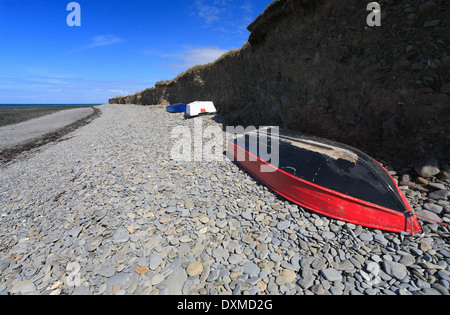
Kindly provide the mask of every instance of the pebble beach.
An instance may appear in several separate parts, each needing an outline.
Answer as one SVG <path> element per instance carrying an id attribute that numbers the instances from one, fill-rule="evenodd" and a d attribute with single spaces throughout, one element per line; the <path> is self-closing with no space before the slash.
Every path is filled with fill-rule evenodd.
<path id="1" fill-rule="evenodd" d="M 172 159 L 170 152 L 177 140 L 171 136 L 176 125 L 193 129 L 196 119 L 201 119 L 203 127 L 212 126 L 222 131 L 221 117 L 209 116 L 185 120 L 182 114 L 169 114 L 163 107 L 128 105 L 103 105 L 97 107 L 101 112 L 100 117 L 53 142 L 17 156 L 14 160 L 0 165 L 0 294 L 81 295 L 181 295 L 406 295 L 448 295 L 450 288 L 450 181 L 448 165 L 440 166 L 440 173 L 423 179 L 413 168 L 394 169 L 385 164 L 417 213 L 434 220 L 420 219 L 425 231 L 423 235 L 396 234 L 367 228 L 318 215 L 292 203 L 274 193 L 234 163 L 224 157 L 221 161 L 180 161 Z"/>

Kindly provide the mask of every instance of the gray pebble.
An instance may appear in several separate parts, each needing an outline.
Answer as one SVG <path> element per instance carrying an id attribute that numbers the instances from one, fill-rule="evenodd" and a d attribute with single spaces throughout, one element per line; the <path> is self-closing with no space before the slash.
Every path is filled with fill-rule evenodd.
<path id="1" fill-rule="evenodd" d="M 406 266 L 400 263 L 393 262 L 393 261 L 386 260 L 383 262 L 384 270 L 388 275 L 393 277 L 399 280 L 403 280 L 407 275 L 407 270 Z"/>
<path id="2" fill-rule="evenodd" d="M 302 276 L 298 282 L 298 285 L 305 290 L 310 288 L 314 284 L 315 278 L 310 268 L 305 268 L 301 270 L 301 272 Z"/>
<path id="3" fill-rule="evenodd" d="M 433 192 L 428 195 L 428 198 L 437 200 L 440 199 L 444 199 L 450 196 L 450 191 L 448 190 L 440 190 Z"/>
<path id="4" fill-rule="evenodd" d="M 74 238 L 77 238 L 81 231 L 82 231 L 82 227 L 80 225 L 79 227 L 75 227 L 67 233 L 70 235 Z"/>
<path id="5" fill-rule="evenodd" d="M 123 284 L 130 278 L 131 274 L 124 272 L 119 272 L 121 273 L 116 273 L 116 274 L 105 281 L 105 285 L 106 284 L 110 286 L 122 285 Z"/>
<path id="6" fill-rule="evenodd" d="M 373 240 L 373 236 L 371 234 L 367 233 L 362 233 L 359 235 L 359 239 L 363 240 L 361 241 L 369 242 Z"/>
<path id="7" fill-rule="evenodd" d="M 239 264 L 243 259 L 242 255 L 234 254 L 232 255 L 228 258 L 229 263 L 235 265 L 235 264 Z"/>
<path id="8" fill-rule="evenodd" d="M 186 271 L 181 267 L 176 267 L 173 271 L 169 277 L 167 281 L 167 294 L 170 295 L 181 295 L 182 293 L 183 286 L 188 277 Z"/>
<path id="9" fill-rule="evenodd" d="M 283 230 L 284 230 L 290 227 L 290 223 L 291 225 L 290 221 L 283 221 L 277 224 L 277 229 L 282 231 Z"/>
<path id="10" fill-rule="evenodd" d="M 124 243 L 128 241 L 130 236 L 127 230 L 120 228 L 115 232 L 113 236 L 112 241 L 117 244 L 122 243 Z"/>
<path id="11" fill-rule="evenodd" d="M 434 213 L 438 214 L 438 215 L 442 213 L 443 209 L 443 207 L 435 204 L 428 203 L 424 205 L 424 208 Z"/>
<path id="12" fill-rule="evenodd" d="M 337 281 L 341 281 L 342 280 L 342 276 L 340 272 L 332 268 L 328 268 L 321 271 L 321 275 L 327 280 L 331 282 Z"/>
<path id="13" fill-rule="evenodd" d="M 152 270 L 156 270 L 160 265 L 163 260 L 161 256 L 157 254 L 154 254 L 149 256 L 149 268 Z"/>
<path id="14" fill-rule="evenodd" d="M 244 274 L 248 274 L 249 276 L 254 277 L 258 276 L 260 269 L 257 264 L 256 264 L 252 262 L 248 262 L 243 265 L 243 272 Z"/>
<path id="15" fill-rule="evenodd" d="M 102 276 L 110 278 L 111 277 L 116 273 L 115 267 L 111 265 L 107 265 L 109 266 L 103 266 L 99 269 L 98 274 Z"/>
<path id="16" fill-rule="evenodd" d="M 334 239 L 337 236 L 332 232 L 326 231 L 322 233 L 321 236 L 327 241 Z"/>
<path id="17" fill-rule="evenodd" d="M 224 228 L 226 225 L 227 227 L 228 221 L 224 220 L 217 220 L 216 222 L 216 226 L 220 228 Z"/>

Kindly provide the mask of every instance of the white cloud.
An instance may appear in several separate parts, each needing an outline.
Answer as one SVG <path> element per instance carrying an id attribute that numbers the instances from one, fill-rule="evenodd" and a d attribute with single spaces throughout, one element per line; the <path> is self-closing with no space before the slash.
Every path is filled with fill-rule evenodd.
<path id="1" fill-rule="evenodd" d="M 100 35 L 92 38 L 92 43 L 86 48 L 92 48 L 96 47 L 107 46 L 115 44 L 124 42 L 124 40 L 120 38 L 113 35 Z"/>
<path id="2" fill-rule="evenodd" d="M 113 35 L 99 35 L 93 37 L 90 44 L 78 47 L 67 51 L 68 52 L 65 53 L 70 54 L 88 49 L 99 47 L 107 46 L 111 45 L 125 42 L 125 40 Z"/>
<path id="3" fill-rule="evenodd" d="M 253 5 L 249 2 L 244 2 L 239 8 L 244 12 L 250 14 L 254 14 Z"/>
<path id="4" fill-rule="evenodd" d="M 227 52 L 228 50 L 217 48 L 219 47 L 200 47 L 194 48 L 189 49 L 184 53 L 181 54 L 182 59 L 187 67 L 191 67 L 197 65 L 201 65 L 209 63 L 214 61 Z"/>
<path id="5" fill-rule="evenodd" d="M 220 9 L 217 5 L 213 5 L 203 0 L 197 0 L 195 1 L 195 5 L 197 12 L 198 16 L 202 18 L 207 23 L 205 24 L 210 24 L 218 20 L 221 12 L 221 7 Z"/>
<path id="6" fill-rule="evenodd" d="M 126 96 L 134 93 L 135 92 L 124 90 L 115 89 L 111 89 L 107 91 L 113 93 L 118 94 L 124 96 Z"/>
<path id="7" fill-rule="evenodd" d="M 223 32 L 230 33 L 239 33 L 247 31 L 247 26 L 256 18 L 257 14 L 255 11 L 254 4 L 248 0 L 195 0 L 192 5 L 193 15 L 197 16 L 204 22 L 203 26 L 209 28 L 213 27 Z"/>
<path id="8" fill-rule="evenodd" d="M 211 46 L 203 47 L 192 47 L 186 46 L 182 48 L 182 52 L 178 52 L 168 53 L 148 50 L 144 51 L 145 54 L 152 55 L 157 55 L 163 58 L 182 61 L 169 63 L 169 67 L 176 69 L 185 69 L 190 68 L 196 65 L 202 65 L 210 63 L 216 60 L 221 56 L 230 50 L 222 49 L 218 47 Z"/>

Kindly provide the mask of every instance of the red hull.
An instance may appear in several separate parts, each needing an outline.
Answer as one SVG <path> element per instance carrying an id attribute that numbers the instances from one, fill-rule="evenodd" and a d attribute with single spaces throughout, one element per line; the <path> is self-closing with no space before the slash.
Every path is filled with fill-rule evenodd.
<path id="1" fill-rule="evenodd" d="M 406 199 L 397 186 L 396 187 L 402 198 L 404 203 L 411 214 L 408 219 L 404 213 L 396 211 L 325 188 L 305 180 L 301 179 L 275 167 L 230 141 L 228 144 L 228 150 L 232 157 L 237 157 L 239 150 L 246 155 L 244 161 L 238 161 L 238 163 L 271 189 L 280 195 L 297 204 L 308 209 L 323 215 L 343 221 L 377 229 L 394 232 L 408 232 L 414 234 L 421 234 L 422 230 L 421 226 L 416 217 L 412 215 L 412 211 Z M 262 165 L 271 165 L 275 170 L 274 172 L 260 172 Z M 253 158 L 249 159 L 250 154 Z"/>

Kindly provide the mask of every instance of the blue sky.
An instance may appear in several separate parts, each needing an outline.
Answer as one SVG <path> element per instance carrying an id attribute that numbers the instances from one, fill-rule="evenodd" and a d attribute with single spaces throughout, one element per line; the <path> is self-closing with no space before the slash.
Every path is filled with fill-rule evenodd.
<path id="1" fill-rule="evenodd" d="M 153 86 L 156 81 L 170 79 L 194 65 L 211 62 L 229 50 L 240 47 L 248 40 L 249 33 L 246 28 L 266 7 L 273 0 L 185 0 L 143 1 L 77 0 L 81 8 L 81 26 L 68 27 L 66 20 L 70 12 L 65 9 L 71 0 L 0 0 L 0 103 L 36 104 L 41 103 L 105 103 L 109 98 L 119 95 L 127 95 Z"/>

